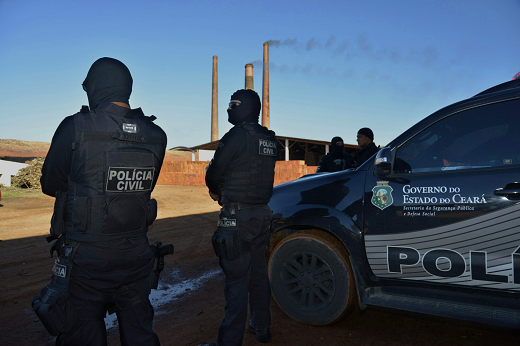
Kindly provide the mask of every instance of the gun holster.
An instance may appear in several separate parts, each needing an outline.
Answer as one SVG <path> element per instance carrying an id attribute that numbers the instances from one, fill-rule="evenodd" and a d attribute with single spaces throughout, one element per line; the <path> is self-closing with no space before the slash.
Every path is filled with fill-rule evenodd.
<path id="1" fill-rule="evenodd" d="M 148 226 L 152 224 L 155 220 L 157 216 L 157 201 L 154 199 L 150 199 L 147 203 L 146 219 L 146 223 Z"/>
<path id="2" fill-rule="evenodd" d="M 52 238 L 56 239 L 61 235 L 66 233 L 65 224 L 65 219 L 67 204 L 67 191 L 56 191 L 54 207 L 54 211 L 52 216 L 51 221 L 50 233 Z"/>
<path id="3" fill-rule="evenodd" d="M 216 256 L 225 260 L 234 260 L 238 256 L 240 248 L 239 245 L 239 236 L 237 230 L 223 229 L 218 228 L 214 233 L 212 237 L 212 242 L 213 246 Z"/>
<path id="4" fill-rule="evenodd" d="M 155 242 L 151 245 L 155 247 L 155 260 L 153 265 L 153 269 L 150 275 L 150 289 L 157 289 L 159 280 L 160 273 L 164 268 L 164 256 L 174 253 L 174 246 L 171 244 L 166 244 L 163 246 L 161 242 Z"/>
<path id="5" fill-rule="evenodd" d="M 77 312 L 68 298 L 70 271 L 72 267 L 72 262 L 60 256 L 55 262 L 51 283 L 42 289 L 39 296 L 32 297 L 32 307 L 38 317 L 50 334 L 55 336 L 61 333 L 67 333 L 71 331 L 77 320 Z"/>

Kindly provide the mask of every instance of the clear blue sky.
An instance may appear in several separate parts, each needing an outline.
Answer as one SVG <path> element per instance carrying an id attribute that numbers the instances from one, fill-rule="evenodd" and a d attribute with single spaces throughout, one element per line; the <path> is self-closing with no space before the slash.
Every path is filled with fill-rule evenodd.
<path id="1" fill-rule="evenodd" d="M 210 141 L 212 57 L 218 55 L 219 91 L 219 138 L 229 129 L 226 110 L 230 95 L 244 86 L 244 64 L 254 62 L 254 89 L 261 95 L 263 42 L 278 39 L 280 44 L 270 46 L 270 82 L 271 128 L 280 135 L 329 141 L 334 135 L 342 136 L 346 143 L 354 143 L 358 128 L 367 126 L 373 128 L 376 144 L 384 145 L 419 120 L 440 108 L 512 78 L 520 69 L 520 0 L 424 1 L 420 0 L 334 1 L 181 1 L 131 0 L 122 1 L 28 0 L 20 1 L 0 0 L 0 138 L 50 142 L 55 129 L 65 116 L 75 113 L 88 101 L 81 84 L 95 59 L 106 56 L 122 60 L 129 68 L 135 81 L 130 103 L 132 107 L 142 107 L 146 115 L 157 115 L 157 122 L 168 134 L 168 147 L 198 145 Z"/>

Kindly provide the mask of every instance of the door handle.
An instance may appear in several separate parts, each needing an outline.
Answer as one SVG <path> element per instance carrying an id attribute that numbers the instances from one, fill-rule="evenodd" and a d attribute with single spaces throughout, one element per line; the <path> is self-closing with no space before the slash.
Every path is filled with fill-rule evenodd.
<path id="1" fill-rule="evenodd" d="M 501 196 L 513 195 L 514 196 L 520 196 L 520 189 L 509 189 L 505 190 L 505 189 L 500 188 L 495 190 L 495 194 Z"/>
<path id="2" fill-rule="evenodd" d="M 494 191 L 495 195 L 503 196 L 520 197 L 520 183 L 510 183 L 505 186 L 505 188 L 499 188 Z"/>

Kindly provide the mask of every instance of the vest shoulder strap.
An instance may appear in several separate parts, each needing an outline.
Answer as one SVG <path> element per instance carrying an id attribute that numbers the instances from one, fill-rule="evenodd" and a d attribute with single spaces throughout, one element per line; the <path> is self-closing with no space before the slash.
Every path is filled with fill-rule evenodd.
<path id="1" fill-rule="evenodd" d="M 256 134 L 256 132 L 254 128 L 251 124 L 243 123 L 241 124 L 236 126 L 239 127 L 244 128 L 246 130 L 251 134 Z"/>

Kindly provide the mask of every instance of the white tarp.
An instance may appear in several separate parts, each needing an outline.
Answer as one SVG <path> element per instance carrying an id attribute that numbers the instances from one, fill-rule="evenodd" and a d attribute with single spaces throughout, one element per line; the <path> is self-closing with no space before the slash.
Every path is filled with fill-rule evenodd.
<path id="1" fill-rule="evenodd" d="M 0 160 L 0 184 L 2 184 L 5 186 L 11 186 L 11 177 L 16 175 L 20 169 L 24 168 L 24 167 L 28 166 L 28 164 L 9 161 L 4 160 Z"/>

